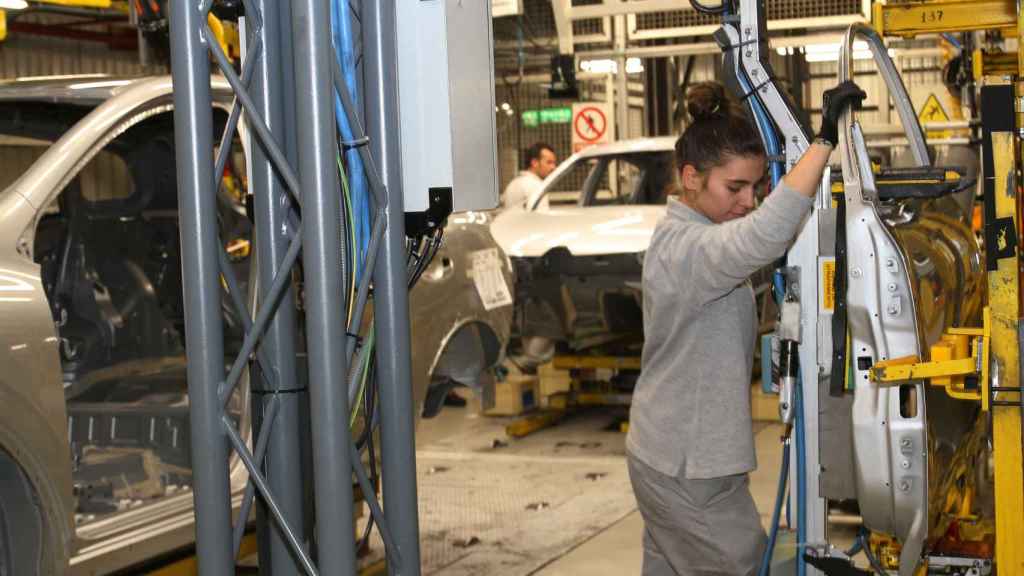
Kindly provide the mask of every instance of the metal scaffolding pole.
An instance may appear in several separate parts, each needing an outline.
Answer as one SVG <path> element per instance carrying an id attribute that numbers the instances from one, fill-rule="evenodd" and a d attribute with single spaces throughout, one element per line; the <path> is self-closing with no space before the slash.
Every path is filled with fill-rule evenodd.
<path id="1" fill-rule="evenodd" d="M 301 408 L 305 402 L 308 389 L 297 379 L 296 356 L 296 311 L 293 291 L 288 287 L 261 340 L 262 352 L 272 365 L 264 368 L 271 372 L 268 379 L 252 378 L 253 406 L 258 415 L 269 409 L 270 402 L 277 401 L 279 405 L 270 435 L 263 470 L 286 519 L 300 542 L 307 540 L 304 503 Z M 282 271 L 284 259 L 292 236 L 299 233 L 291 224 L 292 209 L 290 198 L 265 151 L 261 146 L 251 146 L 250 184 L 254 202 L 258 273 L 259 305 L 267 305 L 266 295 L 275 277 Z M 281 18 L 275 17 L 276 3 L 266 0 L 256 0 L 259 15 L 272 14 L 270 18 L 263 17 L 258 31 L 263 49 L 256 53 L 256 71 L 253 82 L 253 100 L 271 132 L 279 142 L 285 130 L 283 92 L 292 90 L 290 74 L 284 74 L 285 67 L 279 47 L 282 29 L 290 26 L 291 20 L 285 15 Z M 301 571 L 291 554 L 280 527 L 274 524 L 264 508 L 258 518 L 258 536 L 260 565 L 272 575 L 296 575 Z M 253 434 L 258 435 L 260 422 L 254 418 Z"/>
<path id="2" fill-rule="evenodd" d="M 305 301 L 315 488 L 316 530 L 321 571 L 330 575 L 355 573 L 352 472 L 349 450 L 350 434 L 348 423 L 349 404 L 345 385 L 348 359 L 344 354 L 346 337 L 344 307 L 341 209 L 336 159 L 337 155 L 331 63 L 333 56 L 330 38 L 328 3 L 316 0 L 295 0 L 292 5 L 295 92 L 306 97 L 296 100 L 296 126 L 298 142 L 298 163 L 302 197 Z"/>
<path id="3" fill-rule="evenodd" d="M 190 408 L 191 453 L 193 466 L 193 496 L 196 514 L 196 544 L 199 573 L 203 575 L 223 575 L 233 572 L 228 440 L 221 425 L 222 410 L 217 388 L 224 378 L 223 330 L 221 311 L 221 290 L 218 257 L 219 249 L 213 156 L 213 129 L 208 48 L 200 30 L 207 17 L 197 3 L 180 1 L 170 10 L 171 58 L 174 88 L 176 158 L 182 251 L 184 303 L 188 321 L 185 328 L 188 363 L 187 373 Z"/>
<path id="4" fill-rule="evenodd" d="M 203 0 L 196 6 L 177 0 L 170 9 L 182 247 L 198 561 L 201 575 L 229 574 L 254 505 L 259 504 L 260 571 L 269 574 L 354 574 L 356 557 L 353 518 L 353 471 L 381 534 L 392 574 L 420 574 L 411 386 L 407 272 L 405 268 L 403 203 L 400 182 L 394 0 L 366 8 L 367 102 L 374 148 L 360 147 L 377 207 L 356 302 L 346 302 L 349 274 L 338 171 L 340 167 L 331 82 L 341 84 L 330 40 L 328 5 L 320 0 L 296 0 L 291 3 L 245 0 L 245 53 L 239 70 L 212 36 L 207 19 L 213 0 Z M 218 233 L 217 193 L 242 114 L 246 121 L 254 216 L 256 310 L 250 310 Z M 388 513 L 384 516 L 351 434 L 349 395 L 361 373 L 348 370 L 367 296 L 372 275 L 377 332 L 377 384 L 380 388 L 381 459 Z M 215 163 L 210 55 L 235 96 Z M 246 334 L 226 374 L 221 301 L 223 289 Z M 249 475 L 236 525 L 231 527 L 230 446 Z M 253 434 L 236 429 L 235 419 L 224 412 L 233 394 L 242 390 L 252 394 Z M 303 257 L 304 367 L 293 267 Z M 345 91 L 342 100 L 357 143 L 366 141 L 352 98 Z M 315 566 L 309 546 L 315 517 L 319 567 Z M 239 387 L 248 365 L 253 375 L 249 388 Z M 375 153 L 385 168 L 383 179 L 376 171 Z M 309 393 L 300 376 L 306 367 Z"/>
<path id="5" fill-rule="evenodd" d="M 364 0 L 362 14 L 365 57 L 366 61 L 367 121 L 372 153 L 378 160 L 387 193 L 385 216 L 386 231 L 374 277 L 375 289 L 374 311 L 377 334 L 377 374 L 380 382 L 383 498 L 386 512 L 402 561 L 402 566 L 388 565 L 391 575 L 415 576 L 420 573 L 419 527 L 418 520 L 413 406 L 411 393 L 410 334 L 406 265 L 404 251 L 404 216 L 400 158 L 396 34 L 396 0 Z"/>

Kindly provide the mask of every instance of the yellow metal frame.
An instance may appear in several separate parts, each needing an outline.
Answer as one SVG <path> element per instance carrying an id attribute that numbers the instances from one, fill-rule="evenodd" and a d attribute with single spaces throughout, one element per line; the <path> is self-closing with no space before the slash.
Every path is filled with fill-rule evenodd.
<path id="1" fill-rule="evenodd" d="M 572 378 L 569 391 L 556 393 L 548 398 L 548 408 L 522 417 L 506 425 L 506 435 L 515 438 L 521 438 L 558 423 L 575 409 L 590 406 L 628 406 L 632 396 L 607 389 L 584 388 L 577 378 Z M 556 355 L 552 360 L 552 367 L 556 370 L 595 370 L 599 369 L 620 370 L 640 370 L 641 357 L 628 356 Z M 622 432 L 628 431 L 628 422 L 620 426 Z"/>
<path id="2" fill-rule="evenodd" d="M 996 406 L 991 406 L 992 420 L 992 441 L 995 478 L 996 542 L 996 565 L 1000 574 L 1024 574 L 1024 493 L 1024 458 L 1022 454 L 1021 408 L 1017 406 Z M 988 273 L 988 296 L 992 319 L 991 334 L 991 352 L 994 365 L 998 366 L 998 386 L 1020 386 L 1019 353 L 1020 288 L 1019 257 L 999 259 L 995 270 Z M 991 133 L 991 141 L 994 164 L 994 198 L 996 218 L 1012 217 L 1019 231 L 1017 167 L 1022 164 L 1018 135 L 1011 131 Z M 1019 394 L 998 393 L 996 399 L 1019 399 Z M 1024 94 L 1024 85 L 1017 83 L 1016 88 L 1017 102 Z M 1018 106 L 1018 126 L 1024 126 L 1024 111 Z M 1018 70 L 1018 78 L 1024 77 L 1023 70 Z"/>
<path id="3" fill-rule="evenodd" d="M 640 370 L 641 366 L 641 358 L 637 356 L 614 356 L 558 355 L 553 358 L 552 362 L 554 368 L 560 370 L 584 369 Z"/>
<path id="4" fill-rule="evenodd" d="M 1013 257 L 1000 259 L 995 270 L 989 271 L 985 323 L 979 334 L 977 329 L 953 329 L 932 349 L 931 362 L 921 362 L 919 358 L 903 358 L 877 364 L 870 372 L 880 386 L 915 379 L 928 379 L 932 385 L 942 386 L 951 397 L 978 400 L 990 415 L 995 485 L 995 562 L 999 574 L 1024 575 L 1024 470 L 1021 407 L 1021 393 L 991 388 L 1020 388 L 1021 307 L 1020 241 Z M 999 29 L 1017 38 L 1018 53 L 974 54 L 974 76 L 991 84 L 1007 84 L 1013 79 L 1024 80 L 1024 20 L 1018 15 L 1018 0 L 883 0 L 875 3 L 872 10 L 873 24 L 881 35 L 911 37 L 921 34 Z M 1015 83 L 1016 129 L 992 132 L 990 142 L 993 164 L 988 193 L 994 190 L 994 213 L 996 219 L 1013 218 L 1018 238 L 1023 238 L 1019 175 L 1024 164 L 1021 143 L 1024 127 L 1024 82 Z M 965 376 L 979 374 L 979 392 L 963 388 Z M 968 490 L 960 503 L 959 514 L 968 514 L 972 494 Z M 1005 400 L 1007 405 L 991 404 Z M 1011 112 L 992 110 L 994 114 Z"/>
<path id="5" fill-rule="evenodd" d="M 1018 57 L 1016 53 L 998 52 L 986 52 L 980 49 L 976 49 L 973 53 L 972 58 L 972 68 L 974 79 L 979 82 L 983 77 L 989 76 L 1014 75 L 1019 67 L 1018 61 Z"/>
<path id="6" fill-rule="evenodd" d="M 911 37 L 922 34 L 998 29 L 1016 29 L 1017 23 L 1016 0 L 925 0 L 904 3 L 876 2 L 873 6 L 872 20 L 874 26 L 881 35 Z"/>
<path id="7" fill-rule="evenodd" d="M 146 576 L 193 576 L 198 574 L 198 563 L 196 555 L 192 555 L 180 559 L 154 570 L 146 572 Z M 257 541 L 255 532 L 244 535 L 239 552 L 239 558 L 243 558 L 257 553 Z"/>
<path id="8" fill-rule="evenodd" d="M 949 330 L 932 349 L 932 362 L 923 362 L 917 357 L 906 357 L 879 362 L 871 370 L 871 378 L 880 385 L 895 385 L 914 380 L 928 380 L 931 385 L 942 386 L 950 396 L 959 399 L 981 401 L 983 410 L 991 411 L 996 508 L 996 563 L 1001 574 L 1024 574 L 1024 506 L 1024 454 L 1022 450 L 1021 407 L 992 405 L 990 399 L 1020 400 L 1020 392 L 991 392 L 992 376 L 998 377 L 997 386 L 1020 387 L 1020 282 L 1019 257 L 999 259 L 997 269 L 988 273 L 988 305 L 984 312 L 983 328 L 959 328 Z M 1020 152 L 1017 133 L 1009 132 L 992 132 L 992 151 L 994 163 L 995 218 L 1014 218 L 1015 226 L 1020 231 L 1017 196 L 1016 169 Z M 964 386 L 965 376 L 979 375 L 979 391 L 967 390 Z M 1024 108 L 1018 106 L 1018 125 L 1024 126 Z M 1018 102 L 1024 95 L 1024 82 L 1016 85 Z M 990 364 L 999 367 L 995 376 L 989 372 Z"/>
<path id="9" fill-rule="evenodd" d="M 113 5 L 111 0 L 33 0 L 33 2 L 65 6 L 96 8 L 109 8 Z"/>
<path id="10" fill-rule="evenodd" d="M 514 438 L 522 438 L 540 430 L 555 425 L 567 415 L 566 409 L 557 409 L 555 410 L 546 410 L 520 418 L 507 425 L 505 431 L 508 436 Z"/>
<path id="11" fill-rule="evenodd" d="M 931 349 L 931 361 L 923 362 L 915 356 L 877 362 L 870 371 L 871 379 L 879 384 L 896 385 L 915 380 L 928 380 L 931 385 L 944 388 L 949 397 L 982 402 L 983 410 L 988 410 L 989 391 L 988 387 L 991 320 L 990 312 L 987 307 L 984 311 L 984 322 L 982 328 L 950 328 Z M 977 375 L 979 387 L 974 390 L 966 388 L 966 376 Z"/>

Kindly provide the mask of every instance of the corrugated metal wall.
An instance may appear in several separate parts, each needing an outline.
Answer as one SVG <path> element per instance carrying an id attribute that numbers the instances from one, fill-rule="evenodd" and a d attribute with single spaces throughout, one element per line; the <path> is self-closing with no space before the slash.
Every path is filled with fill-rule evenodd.
<path id="1" fill-rule="evenodd" d="M 136 76 L 168 73 L 164 65 L 141 66 L 137 50 L 113 50 L 103 43 L 33 35 L 11 31 L 6 41 L 0 43 L 0 80 L 31 77 L 82 74 L 107 74 L 117 76 Z M 124 161 L 113 155 L 101 153 L 80 172 L 78 180 L 84 197 L 89 200 L 107 200 L 126 196 L 131 192 L 132 186 Z M 45 149 L 40 145 L 29 145 L 25 142 L 3 140 L 0 144 L 0 165 L 6 168 L 0 179 L 0 189 L 4 188 L 16 179 Z M 45 25 L 66 21 L 68 17 L 39 14 L 28 14 L 19 17 L 18 22 Z"/>
<path id="2" fill-rule="evenodd" d="M 11 79 L 20 77 L 99 73 L 126 76 L 168 73 L 168 68 L 162 65 L 141 66 L 137 51 L 113 50 L 103 43 L 32 35 L 10 30 L 7 40 L 0 42 L 0 79 Z M 31 14 L 18 17 L 18 22 L 43 25 L 64 21 L 67 17 L 39 14 Z"/>
<path id="3" fill-rule="evenodd" d="M 0 42 L 0 80 L 44 76 L 58 76 L 78 74 L 108 74 L 114 76 L 138 76 L 168 73 L 165 66 L 140 66 L 137 50 L 114 50 L 104 43 L 33 35 L 11 31 L 4 42 Z M 126 196 L 131 193 L 132 183 L 123 160 L 112 155 L 100 154 L 81 171 L 78 179 L 84 197 L 89 200 L 108 200 Z M 29 166 L 43 151 L 40 146 L 25 146 L 25 142 L 5 142 L 0 142 L 0 166 L 5 167 L 5 176 L 0 178 L 0 189 L 4 188 Z M 45 26 L 65 22 L 69 17 L 50 14 L 26 14 L 18 17 L 17 22 Z"/>

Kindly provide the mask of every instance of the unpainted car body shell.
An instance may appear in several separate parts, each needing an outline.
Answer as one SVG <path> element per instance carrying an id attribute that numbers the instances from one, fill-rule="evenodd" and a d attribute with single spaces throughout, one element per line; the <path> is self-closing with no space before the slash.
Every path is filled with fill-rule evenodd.
<path id="1" fill-rule="evenodd" d="M 851 332 L 867 334 L 879 318 L 900 317 L 902 324 L 889 326 L 882 339 L 889 347 L 898 341 L 905 348 L 895 347 L 876 356 L 925 353 L 949 327 L 979 324 L 984 280 L 979 248 L 962 207 L 971 205 L 970 191 L 930 201 L 889 201 L 882 209 L 885 214 L 872 229 L 854 226 L 846 232 L 849 245 L 867 251 L 880 269 L 879 278 L 892 278 L 866 288 L 854 282 L 849 291 Z M 927 532 L 941 535 L 949 520 L 938 515 L 951 481 L 947 478 L 954 453 L 973 428 L 972 404 L 950 400 L 942 390 L 918 384 L 917 415 L 905 418 L 899 415 L 911 407 L 902 402 L 898 388 L 887 389 L 868 383 L 858 387 L 853 408 L 838 425 L 850 426 L 850 461 L 847 465 L 856 482 L 855 496 L 859 502 L 866 527 L 910 540 L 907 534 L 915 534 L 914 551 L 922 549 Z M 639 254 L 646 250 L 655 226 L 665 213 L 664 205 L 581 206 L 577 205 L 544 207 L 541 199 L 557 180 L 579 163 L 607 156 L 635 153 L 667 153 L 673 151 L 673 138 L 650 138 L 590 147 L 565 160 L 527 201 L 527 208 L 509 208 L 496 219 L 491 231 L 510 257 L 540 270 L 545 260 L 566 259 L 557 252 L 567 250 L 573 262 L 626 253 Z M 548 290 L 553 309 L 566 296 L 570 282 L 565 271 L 551 270 L 564 291 Z M 534 326 L 520 327 L 521 335 L 555 339 L 564 338 L 568 330 L 541 332 Z M 528 312 L 535 290 L 524 289 L 516 303 Z M 889 310 L 889 298 L 900 290 L 903 313 Z M 619 287 L 641 289 L 630 277 L 619 277 Z M 866 343 L 862 350 L 856 345 L 855 356 L 871 355 Z M 913 567 L 918 557 L 915 551 L 904 565 Z M 884 244 L 887 258 L 874 258 Z M 916 457 L 915 464 L 905 455 L 909 451 Z M 868 288 L 879 296 L 865 297 Z"/>
<path id="2" fill-rule="evenodd" d="M 27 100 L 93 108 L 88 114 L 55 143 L 0 196 L 0 348 L 0 446 L 21 462 L 45 506 L 60 508 L 54 516 L 60 519 L 65 554 L 71 552 L 70 574 L 108 573 L 189 544 L 194 537 L 191 493 L 186 490 L 163 500 L 84 525 L 75 534 L 71 514 L 74 509 L 66 411 L 57 333 L 40 278 L 40 266 L 33 261 L 34 232 L 43 209 L 52 203 L 75 173 L 105 144 L 140 118 L 171 111 L 173 93 L 170 76 L 128 80 L 91 77 L 69 80 L 0 83 L 0 101 Z M 411 294 L 413 392 L 416 408 L 422 404 L 434 369 L 457 333 L 468 325 L 481 326 L 480 333 L 494 341 L 472 351 L 449 351 L 457 356 L 485 352 L 489 357 L 475 361 L 486 368 L 497 361 L 510 330 L 512 307 L 506 306 L 485 310 L 472 278 L 471 252 L 493 248 L 498 251 L 502 277 L 510 287 L 513 281 L 511 265 L 489 233 L 491 215 L 484 213 L 455 216 L 437 256 Z M 216 77 L 211 80 L 216 107 L 227 110 L 232 100 L 227 81 Z M 236 463 L 231 470 L 235 507 L 239 505 L 246 478 L 244 468 Z"/>

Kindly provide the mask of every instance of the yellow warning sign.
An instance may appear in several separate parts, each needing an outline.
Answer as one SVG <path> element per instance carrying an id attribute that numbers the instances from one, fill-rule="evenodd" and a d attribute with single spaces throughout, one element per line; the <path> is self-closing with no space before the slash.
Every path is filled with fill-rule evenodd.
<path id="1" fill-rule="evenodd" d="M 928 95 L 928 97 L 920 111 L 919 116 L 919 121 L 923 124 L 929 123 L 946 122 L 950 121 L 950 117 L 941 103 L 934 93 Z M 946 129 L 941 130 L 930 130 L 926 131 L 926 138 L 931 139 L 952 137 L 952 130 Z"/>
<path id="2" fill-rule="evenodd" d="M 822 259 L 820 264 L 821 276 L 821 292 L 822 296 L 821 313 L 830 313 L 834 312 L 836 299 L 835 282 L 836 265 L 834 259 Z"/>

